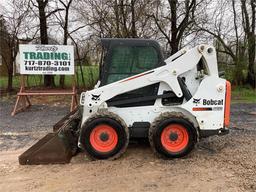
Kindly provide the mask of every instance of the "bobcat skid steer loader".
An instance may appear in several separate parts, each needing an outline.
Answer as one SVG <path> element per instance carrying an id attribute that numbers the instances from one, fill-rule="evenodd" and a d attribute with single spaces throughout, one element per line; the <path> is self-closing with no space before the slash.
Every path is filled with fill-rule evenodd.
<path id="1" fill-rule="evenodd" d="M 225 135 L 228 131 L 230 112 L 231 86 L 229 82 L 219 77 L 217 65 L 216 53 L 214 47 L 207 45 L 199 45 L 189 50 L 183 49 L 164 60 L 158 43 L 152 40 L 138 39 L 101 39 L 104 48 L 103 59 L 100 68 L 100 79 L 93 90 L 82 93 L 80 97 L 80 109 L 67 116 L 54 126 L 55 132 L 48 135 L 22 154 L 19 158 L 21 164 L 68 163 L 78 148 L 83 151 L 92 159 L 116 159 L 126 151 L 130 138 L 148 138 L 153 151 L 160 156 L 166 158 L 183 157 L 191 151 L 200 138 L 215 135 Z"/>

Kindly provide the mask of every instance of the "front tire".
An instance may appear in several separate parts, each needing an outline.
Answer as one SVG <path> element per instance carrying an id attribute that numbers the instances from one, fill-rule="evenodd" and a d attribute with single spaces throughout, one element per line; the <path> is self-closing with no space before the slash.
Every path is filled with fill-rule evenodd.
<path id="1" fill-rule="evenodd" d="M 187 155 L 187 154 L 191 152 L 195 145 L 197 136 L 196 131 L 192 123 L 188 120 L 180 113 L 174 113 L 166 112 L 159 116 L 152 124 L 149 130 L 149 141 L 152 148 L 155 153 L 159 156 L 166 158 L 174 158 L 183 157 Z"/>
<path id="2" fill-rule="evenodd" d="M 94 115 L 87 120 L 83 125 L 81 131 L 80 139 L 81 147 L 87 155 L 92 159 L 115 159 L 121 156 L 125 152 L 129 142 L 129 132 L 127 127 L 124 122 L 120 117 L 113 113 L 109 112 L 99 112 Z"/>

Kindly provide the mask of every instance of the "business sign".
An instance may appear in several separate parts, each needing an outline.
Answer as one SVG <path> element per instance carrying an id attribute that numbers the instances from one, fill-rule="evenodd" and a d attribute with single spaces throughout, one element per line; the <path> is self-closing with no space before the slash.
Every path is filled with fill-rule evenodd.
<path id="1" fill-rule="evenodd" d="M 19 45 L 20 55 L 20 74 L 40 74 L 53 75 L 57 74 L 62 75 L 73 75 L 74 73 L 74 50 L 73 46 L 63 45 L 25 45 L 21 44 Z"/>

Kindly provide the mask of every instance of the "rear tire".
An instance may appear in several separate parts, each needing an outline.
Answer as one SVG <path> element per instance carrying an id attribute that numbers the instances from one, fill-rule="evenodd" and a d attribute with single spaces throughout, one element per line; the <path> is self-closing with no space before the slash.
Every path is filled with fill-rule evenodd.
<path id="1" fill-rule="evenodd" d="M 129 132 L 127 127 L 124 122 L 120 117 L 115 114 L 110 112 L 105 111 L 97 113 L 88 119 L 83 125 L 81 131 L 80 139 L 81 147 L 87 155 L 89 157 L 92 159 L 115 159 L 121 156 L 125 152 L 129 142 Z"/>
<path id="2" fill-rule="evenodd" d="M 149 141 L 151 146 L 153 150 L 158 156 L 166 158 L 176 158 L 185 156 L 192 151 L 194 147 L 197 140 L 197 133 L 192 123 L 184 117 L 182 113 L 173 113 L 167 112 L 162 114 L 157 118 L 155 120 L 149 130 Z"/>

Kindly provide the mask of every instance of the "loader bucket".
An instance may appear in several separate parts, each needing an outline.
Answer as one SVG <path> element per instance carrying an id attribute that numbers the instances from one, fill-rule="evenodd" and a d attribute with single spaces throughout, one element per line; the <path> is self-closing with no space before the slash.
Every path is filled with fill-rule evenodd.
<path id="1" fill-rule="evenodd" d="M 54 125 L 56 132 L 49 133 L 26 151 L 19 156 L 19 163 L 22 165 L 27 165 L 50 164 L 60 164 L 69 163 L 72 157 L 76 154 L 77 148 L 77 143 L 78 137 L 76 132 L 78 127 L 80 123 L 80 118 L 81 118 L 79 110 L 74 111 L 69 114 L 63 119 Z"/>

